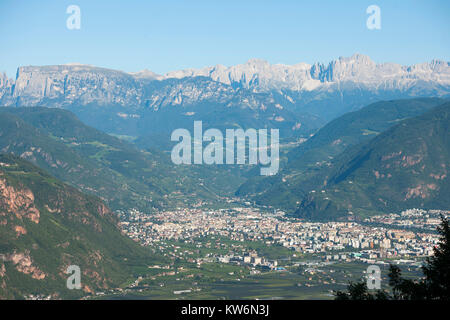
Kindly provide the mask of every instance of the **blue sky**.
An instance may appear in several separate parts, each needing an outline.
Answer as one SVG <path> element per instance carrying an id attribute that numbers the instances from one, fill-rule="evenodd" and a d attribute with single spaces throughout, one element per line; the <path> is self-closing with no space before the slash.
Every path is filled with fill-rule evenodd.
<path id="1" fill-rule="evenodd" d="M 408 65 L 438 59 L 450 61 L 450 1 L 444 0 L 413 1 L 399 0 L 374 0 L 262 1 L 245 0 L 207 1 L 186 0 L 182 1 L 107 0 L 0 0 L 0 71 L 6 71 L 11 78 L 19 65 L 44 65 L 74 62 L 90 64 L 132 72 L 147 68 L 158 73 L 187 68 L 197 68 L 214 64 L 232 65 L 242 63 L 251 58 L 262 58 L 272 63 L 327 62 L 340 56 L 349 56 L 356 52 L 367 54 L 377 62 L 394 62 Z M 366 8 L 373 3 L 381 8 L 381 30 L 368 30 L 366 26 Z M 67 30 L 66 25 L 67 15 L 66 8 L 73 3 L 81 8 L 81 30 Z"/>

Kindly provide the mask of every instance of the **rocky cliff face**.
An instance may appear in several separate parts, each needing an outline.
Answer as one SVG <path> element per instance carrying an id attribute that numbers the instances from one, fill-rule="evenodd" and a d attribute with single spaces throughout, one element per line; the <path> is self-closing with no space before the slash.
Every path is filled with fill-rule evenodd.
<path id="1" fill-rule="evenodd" d="M 193 69 L 176 71 L 166 74 L 163 78 L 178 78 L 202 76 L 207 77 L 215 81 L 230 85 L 237 86 L 248 89 L 253 89 L 256 91 L 265 91 L 273 89 L 282 89 L 286 88 L 294 90 L 312 89 L 320 85 L 320 81 L 312 76 L 310 72 L 311 66 L 304 63 L 300 63 L 292 66 L 279 64 L 271 65 L 266 61 L 259 59 L 250 59 L 247 63 L 230 67 L 228 68 L 222 65 L 200 69 Z"/>

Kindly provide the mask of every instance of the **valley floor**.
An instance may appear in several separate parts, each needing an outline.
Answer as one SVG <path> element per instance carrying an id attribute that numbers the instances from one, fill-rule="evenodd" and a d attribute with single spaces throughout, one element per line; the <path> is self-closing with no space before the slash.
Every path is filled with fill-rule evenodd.
<path id="1" fill-rule="evenodd" d="M 314 223 L 286 217 L 283 212 L 270 210 L 241 203 L 221 209 L 196 208 L 172 210 L 150 215 L 134 210 L 120 213 L 122 230 L 130 237 L 146 246 L 154 253 L 166 259 L 164 263 L 133 271 L 135 277 L 121 287 L 107 292 L 98 292 L 86 298 L 103 299 L 334 299 L 333 291 L 345 289 L 350 281 L 357 281 L 365 277 L 368 266 L 377 264 L 381 269 L 382 287 L 387 287 L 388 263 L 399 264 L 405 276 L 417 278 L 421 275 L 420 267 L 425 257 L 431 254 L 432 248 L 438 240 L 434 230 L 440 214 L 448 215 L 449 212 L 439 211 L 408 210 L 400 214 L 382 215 L 360 222 L 340 222 Z"/>

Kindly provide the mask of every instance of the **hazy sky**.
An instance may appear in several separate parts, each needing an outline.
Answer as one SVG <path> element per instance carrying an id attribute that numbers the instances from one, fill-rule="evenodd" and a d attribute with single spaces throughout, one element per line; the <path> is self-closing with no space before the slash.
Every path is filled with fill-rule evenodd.
<path id="1" fill-rule="evenodd" d="M 113 0 L 104 1 L 88 0 L 0 0 L 0 71 L 6 71 L 9 76 L 14 76 L 18 65 L 44 65 L 74 62 L 90 64 L 132 72 L 147 68 L 158 73 L 187 68 L 197 68 L 214 64 L 232 65 L 244 62 L 251 58 L 261 58 L 273 63 L 294 64 L 300 62 L 327 62 L 340 56 L 349 56 L 356 52 L 367 54 L 377 62 L 395 62 L 408 65 L 438 59 L 450 61 L 450 0 L 422 0 L 414 1 L 392 0 L 385 1 L 373 0 L 261 1 L 246 0 L 206 1 L 187 0 L 183 1 Z M 369 30 L 366 26 L 366 8 L 373 3 L 381 8 L 381 30 Z M 81 8 L 81 30 L 70 30 L 66 27 L 67 7 L 73 4 Z"/>

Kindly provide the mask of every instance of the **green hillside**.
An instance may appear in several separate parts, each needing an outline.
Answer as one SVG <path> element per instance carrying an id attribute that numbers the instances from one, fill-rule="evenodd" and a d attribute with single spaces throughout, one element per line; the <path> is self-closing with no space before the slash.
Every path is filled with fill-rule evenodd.
<path id="1" fill-rule="evenodd" d="M 32 294 L 50 295 L 54 298 L 78 298 L 89 293 L 101 291 L 110 288 L 115 288 L 132 279 L 136 268 L 148 265 L 159 261 L 148 254 L 148 249 L 140 246 L 120 233 L 115 216 L 98 198 L 85 195 L 74 188 L 63 183 L 26 161 L 11 155 L 0 154 L 0 298 L 20 298 Z M 65 285 L 68 275 L 64 272 L 69 265 L 78 265 L 81 270 L 82 290 L 68 290 Z"/>
<path id="2" fill-rule="evenodd" d="M 348 149 L 334 160 L 330 168 L 316 176 L 315 186 L 302 200 L 296 212 L 297 215 L 315 219 L 324 219 L 346 217 L 354 215 L 358 217 L 369 215 L 375 212 L 387 212 L 398 211 L 410 208 L 443 209 L 450 210 L 450 184 L 448 175 L 450 159 L 450 103 L 446 103 L 420 116 L 402 121 L 397 125 L 364 144 Z"/>

